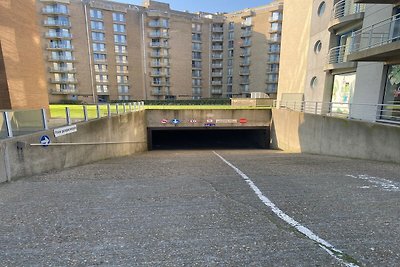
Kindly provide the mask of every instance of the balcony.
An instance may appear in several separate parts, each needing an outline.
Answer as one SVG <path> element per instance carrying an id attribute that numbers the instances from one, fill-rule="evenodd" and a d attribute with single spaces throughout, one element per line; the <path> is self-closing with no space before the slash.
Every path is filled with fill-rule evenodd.
<path id="1" fill-rule="evenodd" d="M 210 83 L 214 86 L 222 86 L 222 81 L 213 81 Z"/>
<path id="2" fill-rule="evenodd" d="M 97 91 L 97 95 L 110 95 L 110 93 L 108 89 L 102 89 L 104 90 L 99 90 Z"/>
<path id="3" fill-rule="evenodd" d="M 162 71 L 152 71 L 150 74 L 151 77 L 165 77 L 170 75 L 166 72 Z"/>
<path id="4" fill-rule="evenodd" d="M 169 28 L 169 24 L 158 22 L 149 22 L 149 27 L 156 28 L 164 28 L 168 29 Z"/>
<path id="5" fill-rule="evenodd" d="M 239 71 L 239 75 L 242 76 L 246 76 L 250 75 L 250 70 L 248 69 L 243 69 Z"/>
<path id="6" fill-rule="evenodd" d="M 212 54 L 212 59 L 223 59 L 223 54 Z"/>
<path id="7" fill-rule="evenodd" d="M 252 54 L 251 53 L 250 51 L 244 51 L 246 52 L 241 52 L 240 55 L 240 57 L 248 57 Z"/>
<path id="8" fill-rule="evenodd" d="M 212 72 L 211 76 L 214 77 L 222 77 L 223 75 L 223 73 L 221 72 Z"/>
<path id="9" fill-rule="evenodd" d="M 283 17 L 281 13 L 279 16 L 274 16 L 269 18 L 269 21 L 270 23 L 275 22 L 281 22 L 283 19 Z"/>
<path id="10" fill-rule="evenodd" d="M 69 33 L 60 33 L 49 32 L 45 33 L 45 35 L 46 38 L 55 39 L 72 39 L 72 35 Z"/>
<path id="11" fill-rule="evenodd" d="M 156 87 L 157 87 L 170 86 L 168 85 L 170 84 L 165 81 L 152 81 L 151 84 L 151 86 Z"/>
<path id="12" fill-rule="evenodd" d="M 267 68 L 267 69 L 266 73 L 269 74 L 275 74 L 279 73 L 279 68 Z"/>
<path id="13" fill-rule="evenodd" d="M 400 59 L 400 32 L 399 28 L 400 22 L 400 15 L 396 15 L 380 22 L 364 28 L 353 33 L 351 40 L 350 52 L 348 56 L 348 60 L 353 61 L 395 61 Z"/>
<path id="14" fill-rule="evenodd" d="M 200 64 L 192 64 L 192 69 L 202 69 L 202 65 Z"/>
<path id="15" fill-rule="evenodd" d="M 165 49 L 169 48 L 169 45 L 164 43 L 158 43 L 150 42 L 149 44 L 151 48 L 167 48 Z"/>
<path id="16" fill-rule="evenodd" d="M 59 8 L 46 7 L 42 9 L 42 14 L 45 15 L 69 15 L 69 11 L 61 8 Z"/>
<path id="17" fill-rule="evenodd" d="M 240 82 L 241 85 L 248 85 L 250 83 L 249 79 L 242 79 Z"/>
<path id="18" fill-rule="evenodd" d="M 53 68 L 48 68 L 48 71 L 51 73 L 76 73 L 76 69 L 72 67 L 51 67 Z"/>
<path id="19" fill-rule="evenodd" d="M 244 60 L 246 61 L 241 61 L 239 65 L 242 66 L 249 66 L 250 64 L 250 60 Z"/>
<path id="20" fill-rule="evenodd" d="M 277 76 L 273 78 L 271 78 L 271 77 L 266 79 L 266 82 L 267 84 L 272 83 L 278 83 L 278 77 Z"/>
<path id="21" fill-rule="evenodd" d="M 73 78 L 53 78 L 48 80 L 50 81 L 48 82 L 55 84 L 76 84 L 78 83 L 77 79 Z"/>
<path id="22" fill-rule="evenodd" d="M 269 54 L 279 54 L 280 52 L 280 48 L 275 48 L 271 49 L 271 47 L 268 51 Z"/>
<path id="23" fill-rule="evenodd" d="M 212 64 L 212 68 L 215 69 L 223 68 L 223 64 Z"/>
<path id="24" fill-rule="evenodd" d="M 280 23 L 278 27 L 272 27 L 270 28 L 269 33 L 275 33 L 283 31 L 282 30 L 282 26 Z"/>
<path id="25" fill-rule="evenodd" d="M 151 90 L 151 95 L 156 96 L 162 96 L 166 95 L 166 94 L 165 90 L 159 89 L 155 89 L 157 88 Z"/>
<path id="26" fill-rule="evenodd" d="M 269 43 L 280 43 L 281 41 L 281 37 L 272 37 L 274 38 L 270 38 L 266 41 Z"/>
<path id="27" fill-rule="evenodd" d="M 213 27 L 212 30 L 212 32 L 216 32 L 223 33 L 224 29 L 221 27 Z"/>
<path id="28" fill-rule="evenodd" d="M 222 89 L 220 89 L 212 88 L 211 90 L 211 94 L 216 95 L 221 95 L 222 93 Z"/>
<path id="29" fill-rule="evenodd" d="M 67 62 L 71 62 L 75 61 L 75 58 L 74 57 L 66 56 L 49 56 L 48 59 L 48 61 L 53 61 L 51 62 L 56 61 Z"/>
<path id="30" fill-rule="evenodd" d="M 192 46 L 192 51 L 197 52 L 201 52 L 202 51 L 202 47 L 200 46 Z"/>
<path id="31" fill-rule="evenodd" d="M 78 90 L 76 88 L 72 88 L 70 89 L 50 89 L 50 93 L 54 95 L 63 95 L 74 94 L 78 94 Z"/>
<path id="32" fill-rule="evenodd" d="M 252 35 L 252 31 L 243 31 L 241 34 L 241 38 L 251 37 Z"/>
<path id="33" fill-rule="evenodd" d="M 44 26 L 47 27 L 56 27 L 69 28 L 71 27 L 71 23 L 69 21 L 57 20 L 44 20 L 43 23 Z"/>
<path id="34" fill-rule="evenodd" d="M 148 17 L 153 18 L 169 18 L 170 16 L 170 14 L 169 13 L 165 11 L 154 10 L 150 10 L 146 12 Z"/>
<path id="35" fill-rule="evenodd" d="M 67 44 L 63 44 L 51 43 L 53 44 L 48 44 L 47 46 L 47 50 L 70 50 L 70 51 L 74 50 L 74 47 L 71 45 Z"/>
<path id="36" fill-rule="evenodd" d="M 163 62 L 151 62 L 150 65 L 152 67 L 160 68 L 163 67 L 169 67 L 169 63 Z"/>
<path id="37" fill-rule="evenodd" d="M 344 46 L 340 46 L 334 47 L 330 49 L 328 54 L 326 66 L 325 66 L 324 70 L 342 69 L 345 68 L 354 68 L 358 65 L 354 62 L 350 62 L 348 61 L 348 57 L 350 46 L 348 45 L 342 45 Z"/>
<path id="38" fill-rule="evenodd" d="M 223 50 L 223 46 L 219 45 L 213 45 L 212 48 L 212 50 L 217 51 L 222 51 Z"/>
<path id="39" fill-rule="evenodd" d="M 252 27 L 252 23 L 250 22 L 242 22 L 241 24 L 241 28 L 243 28 Z"/>
<path id="40" fill-rule="evenodd" d="M 168 39 L 169 37 L 169 33 L 167 32 L 149 32 L 149 37 L 152 38 L 163 38 Z"/>
<path id="41" fill-rule="evenodd" d="M 223 36 L 212 36 L 212 41 L 215 42 L 222 42 L 223 40 Z"/>
<path id="42" fill-rule="evenodd" d="M 242 43 L 240 47 L 248 47 L 252 45 L 252 43 L 249 39 L 249 41 L 246 41 Z"/>
<path id="43" fill-rule="evenodd" d="M 150 57 L 155 58 L 169 58 L 169 54 L 167 53 L 155 52 L 151 52 L 150 55 Z"/>
<path id="44" fill-rule="evenodd" d="M 364 17 L 365 5 L 363 4 L 354 4 L 352 0 L 341 0 L 335 4 L 333 8 L 332 13 L 331 21 L 328 28 L 329 31 L 334 32 L 341 28 L 347 27 L 357 28 L 362 26 L 362 22 Z"/>

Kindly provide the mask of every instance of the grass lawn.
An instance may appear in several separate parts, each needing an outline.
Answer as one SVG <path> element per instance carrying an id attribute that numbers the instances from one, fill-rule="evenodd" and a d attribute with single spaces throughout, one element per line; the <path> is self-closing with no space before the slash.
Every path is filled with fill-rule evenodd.
<path id="1" fill-rule="evenodd" d="M 232 110 L 255 109 L 271 109 L 271 107 L 258 107 L 240 106 L 218 105 L 149 105 L 144 107 L 148 110 L 166 110 L 203 109 L 212 110 L 210 109 L 227 110 Z M 84 119 L 83 110 L 83 105 L 50 105 L 50 110 L 51 118 L 66 118 L 66 113 L 65 108 L 69 106 L 71 118 L 80 119 Z M 97 117 L 96 109 L 96 105 L 86 105 L 89 119 L 93 119 Z M 107 105 L 103 104 L 100 107 L 100 111 L 101 117 L 107 116 Z M 116 105 L 111 103 L 111 113 L 116 115 Z M 123 113 L 123 105 L 119 104 L 118 108 L 120 113 Z M 129 109 L 128 104 L 125 108 Z"/>

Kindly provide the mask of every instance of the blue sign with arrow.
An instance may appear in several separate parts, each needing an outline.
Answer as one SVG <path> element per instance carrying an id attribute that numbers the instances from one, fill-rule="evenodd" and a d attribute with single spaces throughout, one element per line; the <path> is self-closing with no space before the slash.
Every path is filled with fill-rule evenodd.
<path id="1" fill-rule="evenodd" d="M 47 147 L 51 142 L 50 137 L 46 135 L 42 135 L 44 136 L 41 136 L 40 141 L 40 143 L 43 147 Z"/>
<path id="2" fill-rule="evenodd" d="M 178 119 L 174 119 L 170 121 L 172 122 L 171 123 L 176 125 L 182 122 Z"/>

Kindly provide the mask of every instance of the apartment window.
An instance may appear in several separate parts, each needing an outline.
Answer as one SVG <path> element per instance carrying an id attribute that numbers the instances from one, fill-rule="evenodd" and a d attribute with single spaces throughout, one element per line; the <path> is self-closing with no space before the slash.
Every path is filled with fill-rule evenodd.
<path id="1" fill-rule="evenodd" d="M 228 57 L 233 57 L 234 55 L 234 50 L 228 50 Z"/>
<path id="2" fill-rule="evenodd" d="M 49 29 L 48 34 L 51 37 L 71 37 L 71 35 L 69 29 L 65 29 L 61 28 L 63 29 Z"/>
<path id="3" fill-rule="evenodd" d="M 125 95 L 121 96 L 122 95 L 118 96 L 118 100 L 125 101 L 129 101 L 130 100 L 129 96 Z"/>
<path id="4" fill-rule="evenodd" d="M 115 53 L 126 53 L 127 51 L 127 46 L 121 45 L 115 45 Z"/>
<path id="5" fill-rule="evenodd" d="M 201 50 L 202 48 L 201 43 L 193 43 L 192 46 L 192 50 Z"/>
<path id="6" fill-rule="evenodd" d="M 118 32 L 125 33 L 126 31 L 126 26 L 123 24 L 113 24 L 113 26 L 114 32 Z"/>
<path id="7" fill-rule="evenodd" d="M 159 26 L 167 28 L 169 27 L 169 21 L 166 19 L 159 19 L 157 20 L 152 20 L 149 22 L 149 26 L 154 27 L 159 27 Z"/>
<path id="8" fill-rule="evenodd" d="M 234 38 L 234 32 L 228 32 L 228 38 L 229 40 L 233 40 Z"/>
<path id="9" fill-rule="evenodd" d="M 93 53 L 95 54 L 93 54 L 94 60 L 95 61 L 106 61 L 107 59 L 107 58 L 106 54 Z"/>
<path id="10" fill-rule="evenodd" d="M 233 66 L 233 59 L 228 59 L 227 62 L 228 67 L 229 66 Z"/>
<path id="11" fill-rule="evenodd" d="M 195 86 L 201 86 L 201 79 L 192 79 L 192 85 Z"/>
<path id="12" fill-rule="evenodd" d="M 280 55 L 275 54 L 271 54 L 270 56 L 269 54 L 268 61 L 271 62 L 279 62 L 280 57 L 278 56 Z"/>
<path id="13" fill-rule="evenodd" d="M 319 54 L 321 52 L 322 48 L 322 43 L 319 39 L 314 45 L 314 52 L 315 54 Z"/>
<path id="14" fill-rule="evenodd" d="M 103 64 L 95 64 L 94 67 L 95 71 L 98 72 L 106 72 L 107 70 L 107 65 Z"/>
<path id="15" fill-rule="evenodd" d="M 90 15 L 91 19 L 103 19 L 103 14 L 101 10 L 93 9 L 90 10 Z"/>
<path id="16" fill-rule="evenodd" d="M 268 74 L 267 76 L 267 80 L 270 82 L 278 82 L 278 74 Z"/>
<path id="17" fill-rule="evenodd" d="M 275 11 L 271 13 L 271 20 L 276 21 L 276 20 L 280 20 L 281 18 L 281 13 L 277 11 Z"/>
<path id="18" fill-rule="evenodd" d="M 102 52 L 106 51 L 106 45 L 103 43 L 93 43 L 93 51 L 96 52 Z"/>
<path id="19" fill-rule="evenodd" d="M 202 75 L 202 74 L 201 70 L 192 70 L 192 77 L 201 77 Z"/>
<path id="20" fill-rule="evenodd" d="M 201 59 L 201 52 L 192 52 L 192 59 Z"/>
<path id="21" fill-rule="evenodd" d="M 277 84 L 268 84 L 266 90 L 267 93 L 276 93 L 277 91 Z"/>
<path id="22" fill-rule="evenodd" d="M 126 42 L 126 37 L 125 35 L 121 35 L 118 34 L 114 35 L 114 42 L 117 43 L 121 43 L 125 44 Z"/>
<path id="23" fill-rule="evenodd" d="M 233 77 L 228 77 L 227 80 L 227 84 L 232 84 L 233 82 Z"/>
<path id="24" fill-rule="evenodd" d="M 202 66 L 201 62 L 199 61 L 192 61 L 192 68 L 201 68 Z"/>
<path id="25" fill-rule="evenodd" d="M 280 24 L 276 22 L 272 23 L 271 24 L 271 29 L 272 31 L 276 31 L 280 30 Z"/>
<path id="26" fill-rule="evenodd" d="M 105 41 L 105 34 L 100 32 L 92 32 L 92 39 L 95 41 Z"/>
<path id="27" fill-rule="evenodd" d="M 195 41 L 201 41 L 201 34 L 197 33 L 192 33 L 192 40 Z"/>
<path id="28" fill-rule="evenodd" d="M 98 74 L 94 77 L 96 78 L 96 82 L 108 82 L 108 75 L 104 75 Z"/>
<path id="29" fill-rule="evenodd" d="M 272 33 L 270 36 L 271 40 L 276 42 L 280 40 L 281 36 L 279 33 Z"/>
<path id="30" fill-rule="evenodd" d="M 249 90 L 249 85 L 247 84 L 245 85 L 241 85 L 241 88 L 242 92 L 248 92 Z"/>
<path id="31" fill-rule="evenodd" d="M 113 21 L 116 22 L 123 22 L 127 21 L 125 19 L 125 15 L 121 13 L 113 13 Z"/>
<path id="32" fill-rule="evenodd" d="M 276 53 L 280 52 L 280 45 L 276 44 L 273 44 L 269 46 L 269 52 Z"/>
<path id="33" fill-rule="evenodd" d="M 128 76 L 118 75 L 117 76 L 117 83 L 128 83 Z"/>
<path id="34" fill-rule="evenodd" d="M 245 26 L 251 26 L 252 24 L 252 17 L 246 17 L 243 23 Z"/>
<path id="35" fill-rule="evenodd" d="M 117 67 L 117 73 L 128 73 L 128 66 L 120 65 L 115 66 Z"/>
<path id="36" fill-rule="evenodd" d="M 108 91 L 108 85 L 96 85 L 97 94 L 98 93 L 107 93 Z"/>
<path id="37" fill-rule="evenodd" d="M 234 29 L 235 23 L 233 22 L 229 22 L 229 23 L 228 27 L 229 31 L 233 31 Z"/>
<path id="38" fill-rule="evenodd" d="M 320 16 L 320 17 L 324 14 L 326 7 L 326 5 L 325 1 L 322 1 L 319 6 L 317 12 L 318 16 Z"/>
<path id="39" fill-rule="evenodd" d="M 129 89 L 129 86 L 127 85 L 118 85 L 118 93 L 123 94 L 124 94 L 128 93 Z"/>
<path id="40" fill-rule="evenodd" d="M 228 42 L 228 49 L 233 49 L 234 47 L 234 42 L 235 41 L 231 40 L 229 41 Z"/>
<path id="41" fill-rule="evenodd" d="M 104 30 L 104 23 L 100 21 L 91 21 L 91 29 L 94 30 Z"/>
<path id="42" fill-rule="evenodd" d="M 193 88 L 192 89 L 192 93 L 195 94 L 201 94 L 201 88 L 197 87 Z"/>
<path id="43" fill-rule="evenodd" d="M 55 51 L 51 52 L 51 58 L 57 60 L 73 60 L 73 57 L 71 52 L 67 51 L 57 52 L 59 51 Z"/>
<path id="44" fill-rule="evenodd" d="M 192 30 L 195 31 L 200 32 L 201 30 L 201 24 L 193 23 L 192 24 Z"/>
<path id="45" fill-rule="evenodd" d="M 55 86 L 57 91 L 74 91 L 76 90 L 76 86 L 73 84 L 56 84 Z"/>
<path id="46" fill-rule="evenodd" d="M 69 40 L 50 40 L 49 45 L 50 48 L 59 48 L 68 49 L 72 49 L 71 41 Z"/>
<path id="47" fill-rule="evenodd" d="M 127 56 L 119 55 L 117 56 L 116 57 L 116 62 L 119 63 L 128 63 L 128 58 Z"/>
<path id="48" fill-rule="evenodd" d="M 228 76 L 232 76 L 233 74 L 233 68 L 231 67 L 227 69 L 227 72 Z"/>
<path id="49" fill-rule="evenodd" d="M 279 64 L 269 64 L 267 70 L 270 72 L 278 72 L 279 68 Z"/>
<path id="50" fill-rule="evenodd" d="M 45 12 L 52 13 L 57 13 L 68 14 L 68 7 L 66 5 L 60 4 L 55 4 L 51 5 L 46 5 L 44 9 Z"/>

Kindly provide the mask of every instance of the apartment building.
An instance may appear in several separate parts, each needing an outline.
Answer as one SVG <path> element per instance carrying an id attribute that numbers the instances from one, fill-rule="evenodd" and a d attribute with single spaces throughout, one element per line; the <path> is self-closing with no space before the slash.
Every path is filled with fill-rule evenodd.
<path id="1" fill-rule="evenodd" d="M 149 99 L 193 99 L 249 96 L 251 92 L 266 92 L 272 96 L 276 95 L 278 76 L 283 0 L 277 0 L 265 6 L 236 12 L 231 14 L 190 13 L 172 10 L 168 4 L 149 0 L 140 6 L 100 0 L 36 0 L 40 20 L 43 48 L 46 64 L 49 97 L 51 102 L 58 102 L 68 100 L 78 100 L 89 103 L 114 100 Z"/>
<path id="2" fill-rule="evenodd" d="M 36 22 L 36 8 L 34 2 L 23 0 L 14 0 L 10 1 L 0 1 L 0 109 L 36 109 L 48 107 L 48 101 L 47 86 L 45 76 L 44 64 L 41 56 L 42 52 L 40 41 L 39 28 Z"/>
<path id="3" fill-rule="evenodd" d="M 399 57 L 398 28 L 400 24 L 397 23 L 399 8 L 395 1 L 351 0 L 311 0 L 300 3 L 285 3 L 281 60 L 281 68 L 278 93 L 278 99 L 285 101 L 289 100 L 300 100 L 323 103 L 330 102 L 352 104 L 351 108 L 344 108 L 339 106 L 341 112 L 347 112 L 355 119 L 381 120 L 394 119 L 388 114 L 395 112 L 386 110 L 384 104 L 394 104 L 399 103 L 398 94 L 396 87 L 396 70 Z M 298 24 L 296 20 L 302 17 L 306 18 L 305 24 Z M 379 51 L 387 49 L 386 54 Z"/>

